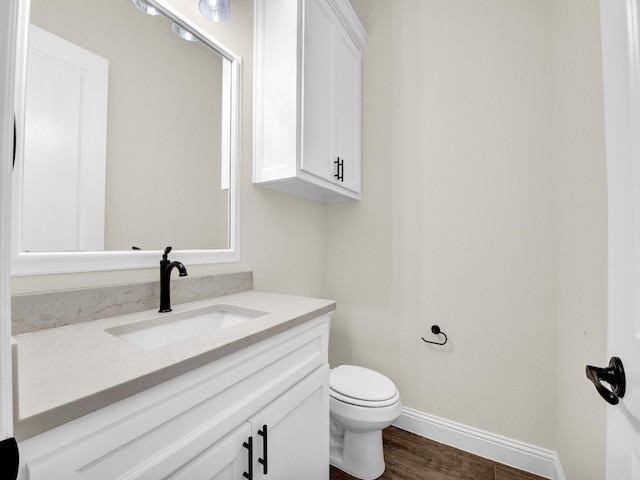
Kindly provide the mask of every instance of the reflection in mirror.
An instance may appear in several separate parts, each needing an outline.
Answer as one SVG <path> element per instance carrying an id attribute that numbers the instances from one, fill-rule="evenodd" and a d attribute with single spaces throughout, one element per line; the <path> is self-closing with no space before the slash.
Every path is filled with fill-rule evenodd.
<path id="1" fill-rule="evenodd" d="M 139 11 L 131 0 L 31 0 L 31 9 L 23 9 L 23 27 L 29 24 L 23 75 L 17 86 L 24 85 L 24 94 L 16 103 L 23 106 L 23 142 L 18 141 L 18 160 L 14 174 L 13 274 L 20 274 L 156 266 L 159 256 L 155 253 L 170 244 L 184 255 L 196 254 L 193 261 L 204 263 L 237 260 L 237 191 L 236 187 L 238 58 L 214 40 L 165 1 L 148 2 L 164 15 L 152 17 Z M 103 251 L 109 251 L 108 257 L 91 264 Z M 189 42 L 175 35 L 192 36 Z"/>

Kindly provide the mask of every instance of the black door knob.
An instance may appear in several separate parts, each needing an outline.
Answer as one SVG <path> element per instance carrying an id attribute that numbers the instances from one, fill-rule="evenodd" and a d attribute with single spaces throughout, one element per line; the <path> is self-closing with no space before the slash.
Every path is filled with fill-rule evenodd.
<path id="1" fill-rule="evenodd" d="M 603 399 L 612 405 L 618 405 L 619 399 L 624 397 L 626 386 L 626 380 L 622 360 L 618 357 L 612 357 L 608 367 L 604 368 L 595 367 L 588 365 L 586 367 L 586 376 L 592 382 Z M 603 384 L 608 384 L 609 388 Z"/>

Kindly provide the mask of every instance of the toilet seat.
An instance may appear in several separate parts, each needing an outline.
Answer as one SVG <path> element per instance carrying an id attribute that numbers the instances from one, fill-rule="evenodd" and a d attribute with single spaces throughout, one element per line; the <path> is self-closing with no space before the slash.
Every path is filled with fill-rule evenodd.
<path id="1" fill-rule="evenodd" d="M 362 367 L 350 365 L 342 365 L 330 371 L 330 396 L 335 399 L 346 403 L 364 407 L 385 407 L 397 403 L 400 399 L 399 393 L 394 383 L 385 376 L 375 371 Z"/>
<path id="2" fill-rule="evenodd" d="M 329 393 L 331 398 L 344 403 L 350 404 L 356 406 L 368 408 L 378 408 L 390 406 L 395 404 L 400 401 L 400 396 L 398 392 L 394 397 L 387 400 L 379 401 L 369 401 L 350 397 L 343 395 L 338 392 L 334 391 L 330 389 Z"/>

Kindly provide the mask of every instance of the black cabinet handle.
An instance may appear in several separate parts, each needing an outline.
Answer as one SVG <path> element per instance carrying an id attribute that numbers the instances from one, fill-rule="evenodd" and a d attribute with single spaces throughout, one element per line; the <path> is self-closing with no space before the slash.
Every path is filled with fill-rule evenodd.
<path id="1" fill-rule="evenodd" d="M 14 116 L 13 137 L 13 154 L 12 171 L 15 167 L 16 153 L 17 142 L 16 121 L 15 114 Z"/>
<path id="2" fill-rule="evenodd" d="M 340 159 L 339 156 L 336 161 L 334 161 L 335 166 L 336 164 L 336 173 L 334 176 L 337 180 L 342 181 L 344 181 L 344 159 Z"/>
<path id="3" fill-rule="evenodd" d="M 624 397 L 626 386 L 626 379 L 622 362 L 619 357 L 611 357 L 608 368 L 602 368 L 586 365 L 586 377 L 593 383 L 601 397 L 611 405 L 618 405 L 619 399 Z M 606 387 L 603 382 L 609 384 L 611 389 Z"/>
<path id="4" fill-rule="evenodd" d="M 263 465 L 263 473 L 265 476 L 268 472 L 268 438 L 267 425 L 265 424 L 262 428 L 258 430 L 258 435 L 263 436 L 263 458 L 258 458 L 258 462 Z"/>
<path id="5" fill-rule="evenodd" d="M 253 480 L 253 443 L 252 438 L 253 437 L 249 436 L 247 442 L 243 442 L 243 447 L 248 450 L 248 472 L 243 472 L 243 476 L 249 480 Z"/>

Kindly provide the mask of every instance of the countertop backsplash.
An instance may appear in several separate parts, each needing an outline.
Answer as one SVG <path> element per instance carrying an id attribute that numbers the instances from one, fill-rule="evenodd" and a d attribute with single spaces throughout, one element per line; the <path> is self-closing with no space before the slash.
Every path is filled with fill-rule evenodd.
<path id="1" fill-rule="evenodd" d="M 63 326 L 158 308 L 160 292 L 159 281 L 134 284 L 46 293 L 18 295 L 12 296 L 12 336 L 38 330 Z M 171 283 L 171 298 L 174 305 L 253 290 L 253 272 L 236 273 L 199 277 L 185 277 Z"/>

